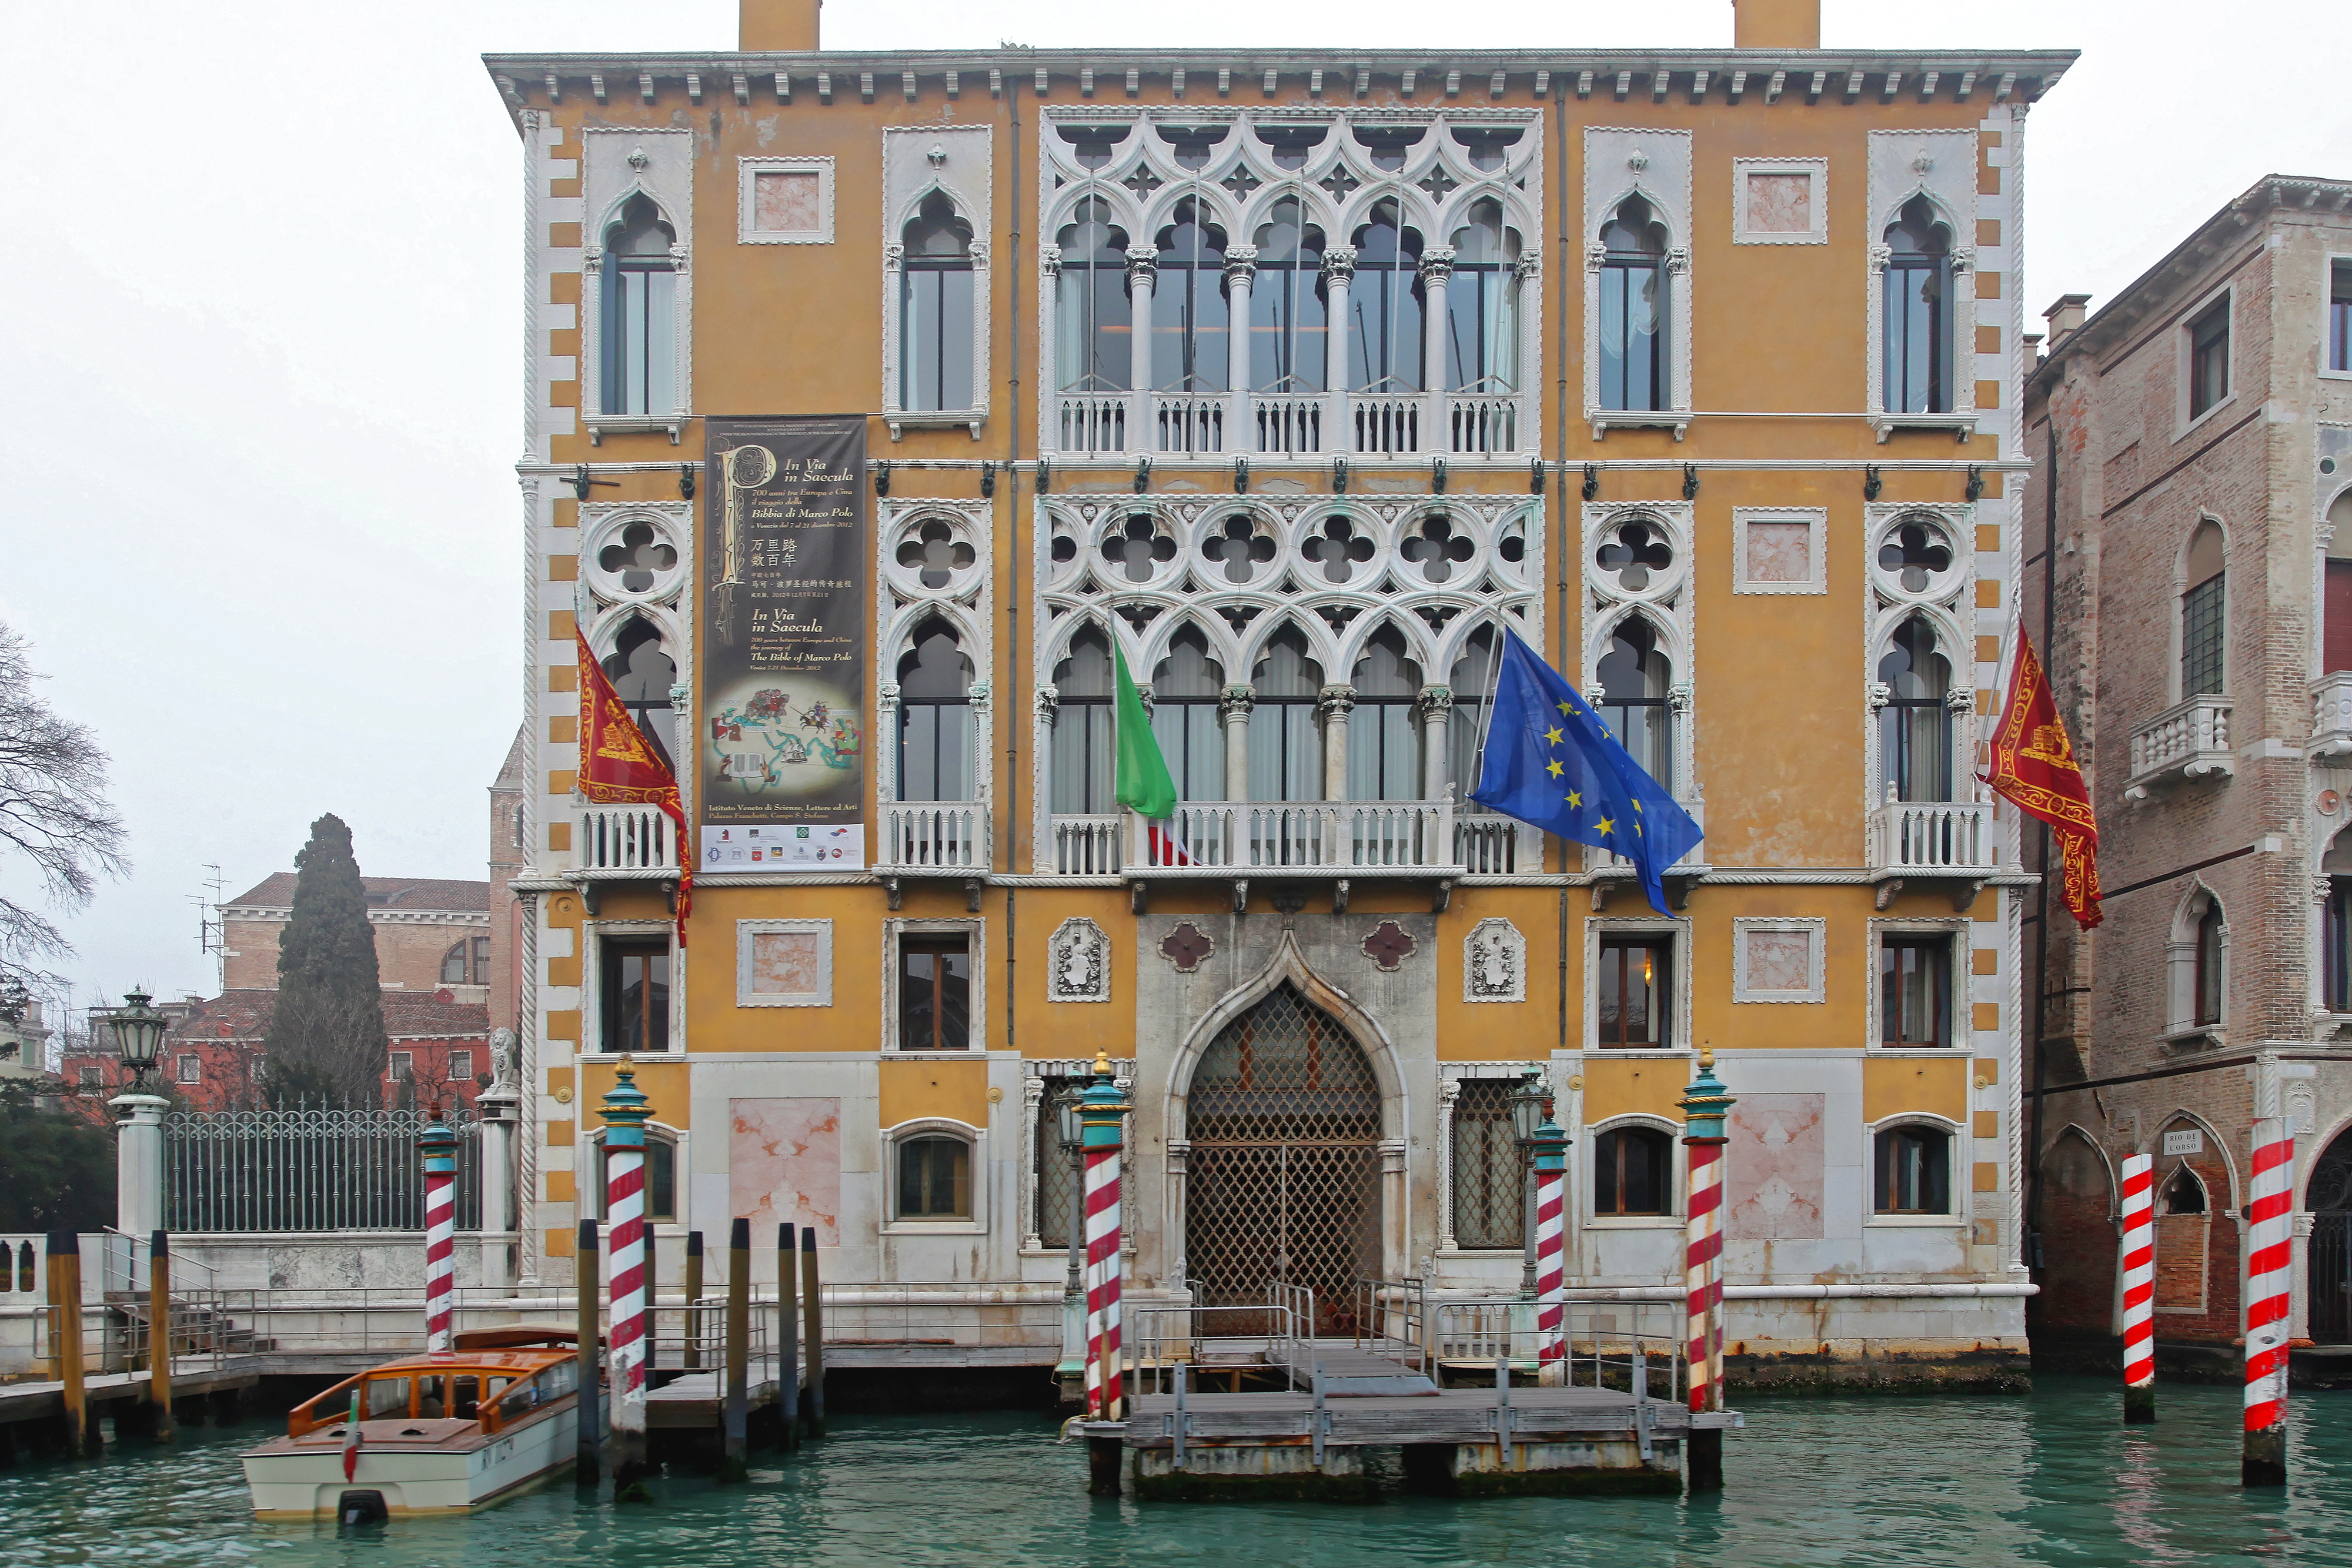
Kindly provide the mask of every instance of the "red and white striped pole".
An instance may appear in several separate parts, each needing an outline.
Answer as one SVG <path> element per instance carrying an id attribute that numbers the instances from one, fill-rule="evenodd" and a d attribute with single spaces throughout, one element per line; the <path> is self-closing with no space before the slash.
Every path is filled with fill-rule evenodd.
<path id="1" fill-rule="evenodd" d="M 425 1284 L 426 1350 L 433 1354 L 453 1351 L 454 1220 L 457 1134 L 444 1120 L 437 1102 L 417 1139 L 424 1169 L 426 1256 Z"/>
<path id="2" fill-rule="evenodd" d="M 1685 1296 L 1687 1317 L 1688 1409 L 1695 1416 L 1723 1412 L 1723 1294 L 1721 1220 L 1724 1195 L 1725 1119 L 1735 1101 L 1714 1073 L 1711 1050 L 1701 1050 L 1699 1070 L 1680 1103 L 1685 1112 L 1689 1187 L 1686 1215 Z M 1686 1487 L 1692 1491 L 1722 1490 L 1720 1427 L 1701 1427 L 1695 1422 L 1686 1438 Z"/>
<path id="3" fill-rule="evenodd" d="M 634 1086 L 634 1064 L 625 1054 L 617 1067 L 615 1085 L 605 1094 L 601 1109 L 605 1125 L 607 1216 L 610 1241 L 609 1416 L 616 1499 L 642 1498 L 646 1462 L 647 1268 L 644 1213 L 644 1124 L 652 1114 L 648 1098 Z"/>
<path id="4" fill-rule="evenodd" d="M 2148 1424 L 2155 1421 L 2152 1306 L 2153 1289 L 2152 1156 L 2137 1153 L 2123 1160 L 2121 1255 L 2124 1393 L 2124 1423 Z"/>
<path id="5" fill-rule="evenodd" d="M 2287 1390 L 2294 1141 L 2284 1117 L 2265 1117 L 2255 1120 L 2248 1215 L 2251 1224 L 2244 1296 L 2246 1302 L 2244 1418 L 2242 1484 L 2249 1486 L 2284 1485 L 2286 1479 L 2285 1411 Z"/>
<path id="6" fill-rule="evenodd" d="M 1564 1285 L 1564 1204 L 1566 1134 L 1553 1121 L 1549 1105 L 1532 1140 L 1537 1215 L 1537 1344 L 1539 1384 L 1555 1386 L 1564 1381 L 1566 1349 Z"/>
<path id="7" fill-rule="evenodd" d="M 1123 1421 L 1124 1376 L 1121 1335 L 1122 1236 L 1119 1197 L 1124 1117 L 1130 1109 L 1116 1085 L 1107 1053 L 1097 1054 L 1094 1082 L 1080 1096 L 1086 1301 L 1087 1304 L 1085 1386 L 1087 1417 L 1099 1422 Z M 1124 1447 L 1118 1436 L 1089 1436 L 1089 1490 L 1096 1495 L 1118 1495 Z"/>

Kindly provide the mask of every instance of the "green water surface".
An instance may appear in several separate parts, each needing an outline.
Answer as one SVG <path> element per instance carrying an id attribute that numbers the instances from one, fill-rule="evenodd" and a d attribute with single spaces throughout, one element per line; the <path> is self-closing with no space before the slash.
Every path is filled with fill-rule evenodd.
<path id="1" fill-rule="evenodd" d="M 1395 1495 L 1375 1506 L 1145 1504 L 1087 1497 L 1083 1448 L 1058 1443 L 1050 1419 L 1024 1414 L 836 1418 L 832 1436 L 790 1460 L 761 1453 L 749 1486 L 721 1487 L 688 1475 L 656 1481 L 656 1504 L 619 1509 L 563 1482 L 472 1519 L 405 1523 L 341 1537 L 331 1528 L 253 1522 L 235 1454 L 273 1426 L 190 1429 L 171 1448 L 113 1449 L 95 1463 L 38 1462 L 0 1475 L 0 1563 L 369 1568 L 542 1568 L 552 1563 L 672 1565 L 1278 1563 L 1306 1568 L 1427 1564 L 2070 1564 L 2352 1563 L 2352 1394 L 2298 1396 L 2292 1406 L 2289 1486 L 2250 1493 L 2237 1486 L 2239 1391 L 2164 1385 L 2158 1426 L 2123 1429 L 2114 1384 L 2044 1377 L 2031 1396 L 1743 1398 L 1750 1425 L 1726 1441 L 1727 1491 L 1717 1498 L 1529 1499 L 1444 1502 Z"/>

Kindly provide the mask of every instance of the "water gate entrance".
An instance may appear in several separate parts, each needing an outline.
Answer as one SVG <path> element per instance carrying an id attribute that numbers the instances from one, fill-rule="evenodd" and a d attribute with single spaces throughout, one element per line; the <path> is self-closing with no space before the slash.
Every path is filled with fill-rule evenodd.
<path id="1" fill-rule="evenodd" d="M 1270 1281 L 1313 1290 L 1318 1302 L 1314 1333 L 1347 1336 L 1354 1332 L 1354 1281 L 1378 1275 L 1381 1262 L 1381 1096 L 1369 1060 L 1347 1029 L 1286 982 L 1222 1030 L 1200 1060 L 1189 1088 L 1185 1261 L 1197 1302 L 1206 1306 L 1265 1302 Z M 1258 1313 L 1212 1316 L 1202 1326 L 1210 1334 L 1266 1333 Z"/>
<path id="2" fill-rule="evenodd" d="M 2315 1163 L 2305 1193 L 2305 1207 L 2313 1213 L 2313 1226 L 2308 1243 L 2308 1333 L 2315 1343 L 2325 1344 L 2352 1343 L 2352 1131 L 2336 1137 Z"/>

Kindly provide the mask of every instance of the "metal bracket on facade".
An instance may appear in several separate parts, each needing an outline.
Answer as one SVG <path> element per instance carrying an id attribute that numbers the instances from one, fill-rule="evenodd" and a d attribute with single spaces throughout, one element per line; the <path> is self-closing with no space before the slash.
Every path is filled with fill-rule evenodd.
<path id="1" fill-rule="evenodd" d="M 1895 897 L 1900 894 L 1905 884 L 1903 879 L 1894 878 L 1879 883 L 1874 894 L 1874 905 L 1877 910 L 1883 911 L 1889 907 Z"/>
<path id="2" fill-rule="evenodd" d="M 980 878 L 967 878 L 963 883 L 968 913 L 980 913 L 982 889 L 985 885 L 984 880 Z"/>
<path id="3" fill-rule="evenodd" d="M 1335 915 L 1346 914 L 1349 898 L 1350 885 L 1348 879 L 1342 878 L 1335 881 L 1332 897 L 1332 912 Z"/>
<path id="4" fill-rule="evenodd" d="M 887 909 L 897 911 L 901 908 L 903 887 L 899 878 L 894 876 L 883 878 Z"/>

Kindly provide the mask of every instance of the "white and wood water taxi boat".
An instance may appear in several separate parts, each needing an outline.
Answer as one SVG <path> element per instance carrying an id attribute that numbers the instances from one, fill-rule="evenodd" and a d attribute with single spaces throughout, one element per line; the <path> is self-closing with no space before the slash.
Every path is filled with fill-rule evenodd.
<path id="1" fill-rule="evenodd" d="M 525 1325 L 458 1333 L 453 1349 L 391 1361 L 328 1389 L 289 1414 L 287 1433 L 241 1456 L 257 1519 L 289 1521 L 328 1519 L 349 1522 L 465 1513 L 491 1505 L 575 1463 L 578 1427 L 576 1334 L 570 1329 Z"/>

